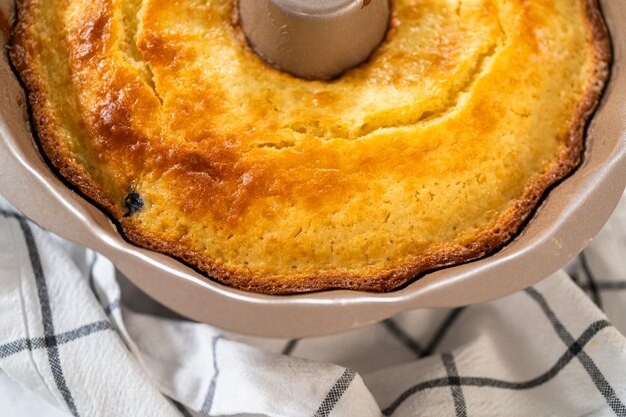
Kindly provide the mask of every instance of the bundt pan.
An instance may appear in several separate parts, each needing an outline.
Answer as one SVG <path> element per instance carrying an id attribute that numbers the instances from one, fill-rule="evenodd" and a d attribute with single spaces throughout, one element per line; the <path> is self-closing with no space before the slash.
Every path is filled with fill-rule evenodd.
<path id="1" fill-rule="evenodd" d="M 116 225 L 99 209 L 66 185 L 45 162 L 32 135 L 24 92 L 9 64 L 5 47 L 14 10 L 13 0 L 0 0 L 0 47 L 3 51 L 0 60 L 0 191 L 16 207 L 40 225 L 65 238 L 91 248 L 107 256 L 137 286 L 164 305 L 187 317 L 232 331 L 270 337 L 307 337 L 341 332 L 371 324 L 407 310 L 421 308 L 461 306 L 499 298 L 531 286 L 562 267 L 585 247 L 602 227 L 615 207 L 626 185 L 626 61 L 624 54 L 626 47 L 626 2 L 601 1 L 613 42 L 614 61 L 610 81 L 600 104 L 588 128 L 583 162 L 575 172 L 549 191 L 532 217 L 515 239 L 495 254 L 476 261 L 431 272 L 398 290 L 386 293 L 374 293 L 338 290 L 297 295 L 269 296 L 236 290 L 213 281 L 173 258 L 134 246 L 121 236 Z"/>

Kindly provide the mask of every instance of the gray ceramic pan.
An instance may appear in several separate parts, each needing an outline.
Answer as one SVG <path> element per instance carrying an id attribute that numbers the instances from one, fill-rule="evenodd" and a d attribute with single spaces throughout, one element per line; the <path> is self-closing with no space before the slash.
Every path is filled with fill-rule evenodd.
<path id="1" fill-rule="evenodd" d="M 110 258 L 129 279 L 149 295 L 182 315 L 232 331 L 272 337 L 303 337 L 341 332 L 374 323 L 401 312 L 416 308 L 461 306 L 502 297 L 532 285 L 559 269 L 584 248 L 601 228 L 615 207 L 626 183 L 626 27 L 626 1 L 602 1 L 614 44 L 614 62 L 611 80 L 602 102 L 589 127 L 584 161 L 578 170 L 550 192 L 527 225 L 514 241 L 492 256 L 470 263 L 436 271 L 395 292 L 379 294 L 350 291 L 330 291 L 294 296 L 268 296 L 239 291 L 211 281 L 172 258 L 133 246 L 124 240 L 106 215 L 63 184 L 44 162 L 31 135 L 23 91 L 8 64 L 5 53 L 0 60 L 0 190 L 16 207 L 42 226 L 66 238 L 96 250 Z M 11 0 L 0 0 L 3 12 L 11 10 Z"/>

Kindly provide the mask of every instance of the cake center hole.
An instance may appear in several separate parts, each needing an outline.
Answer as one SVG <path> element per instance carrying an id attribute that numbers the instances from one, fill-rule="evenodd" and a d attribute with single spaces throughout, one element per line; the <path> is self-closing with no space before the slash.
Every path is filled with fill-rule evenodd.
<path id="1" fill-rule="evenodd" d="M 238 4 L 241 27 L 249 43 L 259 56 L 272 66 L 300 78 L 328 80 L 338 76 L 347 70 L 364 62 L 384 39 L 388 28 L 390 9 L 388 0 L 239 0 Z"/>

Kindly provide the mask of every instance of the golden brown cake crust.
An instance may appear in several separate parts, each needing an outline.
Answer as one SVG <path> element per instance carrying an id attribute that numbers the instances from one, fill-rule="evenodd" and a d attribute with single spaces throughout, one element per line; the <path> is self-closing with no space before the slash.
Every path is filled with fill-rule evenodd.
<path id="1" fill-rule="evenodd" d="M 108 66 L 107 58 L 114 35 L 112 2 L 99 0 L 72 12 L 76 20 L 84 19 L 83 24 L 63 30 L 73 49 L 65 56 L 44 57 L 41 27 L 37 29 L 46 0 L 18 0 L 18 22 L 14 30 L 10 56 L 28 91 L 33 120 L 44 152 L 63 177 L 112 215 L 121 225 L 126 236 L 135 244 L 182 259 L 223 283 L 242 289 L 269 294 L 286 294 L 340 288 L 377 291 L 393 290 L 427 271 L 472 260 L 487 255 L 510 241 L 549 187 L 572 171 L 580 163 L 585 126 L 597 104 L 608 73 L 611 51 L 608 34 L 596 0 L 582 0 L 593 68 L 563 132 L 564 144 L 542 171 L 523 186 L 522 191 L 477 232 L 458 239 L 451 245 L 411 251 L 386 262 L 355 262 L 355 267 L 332 264 L 325 255 L 311 255 L 311 267 L 293 273 L 267 266 L 250 267 L 244 262 L 230 263 L 227 254 L 211 254 L 211 245 L 193 248 L 188 235 L 194 235 L 189 223 L 209 223 L 217 226 L 208 233 L 226 231 L 229 240 L 252 222 L 245 217 L 259 207 L 254 219 L 264 221 L 287 212 L 269 209 L 267 201 L 297 200 L 302 213 L 317 213 L 321 204 L 335 204 L 331 214 L 341 213 L 342 195 L 362 186 L 364 182 L 349 183 L 331 172 L 320 174 L 317 170 L 310 183 L 296 170 L 308 167 L 306 158 L 315 157 L 318 165 L 333 167 L 331 144 L 316 137 L 317 132 L 304 131 L 294 151 L 282 160 L 284 141 L 263 143 L 256 155 L 267 167 L 245 162 L 237 135 L 220 129 L 218 123 L 224 119 L 211 120 L 201 137 L 196 124 L 185 129 L 197 109 L 183 108 L 188 117 L 177 121 L 178 114 L 171 114 L 168 127 L 174 132 L 180 131 L 194 146 L 182 148 L 154 128 L 156 109 L 168 104 L 169 97 L 159 97 L 158 90 L 168 77 L 168 71 L 194 59 L 193 50 L 180 50 L 146 27 L 136 40 L 142 58 L 150 62 L 153 80 L 147 80 L 114 61 Z M 175 235 L 149 228 L 157 222 L 129 216 L 123 202 L 126 194 L 136 188 L 150 196 L 147 184 L 154 183 L 161 187 L 180 187 L 181 201 L 174 202 L 174 212 L 187 222 Z M 215 93 L 185 91 L 189 103 L 202 103 L 201 112 L 223 113 L 226 100 L 216 88 Z M 91 71 L 108 82 L 94 97 L 79 94 L 61 98 L 53 86 L 69 82 L 77 91 L 92 79 Z M 67 79 L 44 68 L 42 61 L 64 59 L 70 61 Z M 363 151 L 367 169 L 378 170 L 381 161 L 368 159 L 382 148 Z M 488 133 L 494 116 L 486 111 L 480 115 L 482 133 Z M 295 257 L 307 257 L 308 253 L 287 245 L 286 250 Z M 142 9 L 143 16 L 160 17 L 147 3 Z M 315 103 L 328 101 L 332 107 L 333 96 L 318 93 Z M 356 145 L 339 145 L 349 150 L 367 146 L 359 135 Z M 71 114 L 60 118 L 54 107 L 59 103 Z M 400 10 L 404 15 L 394 17 L 400 21 L 416 11 L 407 7 Z M 384 45 L 381 53 L 363 67 L 386 59 Z M 145 204 L 156 205 L 159 188 Z M 262 248 L 267 252 L 287 244 L 282 242 Z M 360 80 L 357 73 L 368 68 L 358 68 L 347 76 Z M 151 180 L 140 184 L 134 179 L 141 175 Z M 278 177 L 272 173 L 283 169 L 290 174 Z M 113 173 L 100 169 L 107 164 L 114 167 Z M 420 154 L 408 151 L 399 160 Z M 445 59 L 439 58 L 435 65 L 446 66 Z M 157 213 L 169 222 L 173 215 Z M 387 146 L 393 146 L 393 140 L 383 138 Z M 364 137 L 371 133 L 363 124 Z M 70 122 L 74 115 L 70 110 L 81 116 Z M 246 152 L 257 152 L 256 148 L 246 148 Z M 90 139 L 73 142 L 74 137 Z M 237 259 L 248 259 L 243 255 L 236 254 Z M 282 225 L 279 219 L 270 224 Z M 159 65 L 166 69 L 159 74 Z"/>
<path id="2" fill-rule="evenodd" d="M 11 24 L 9 20 L 4 14 L 1 10 L 0 12 L 0 34 L 1 32 L 5 39 L 9 39 L 11 32 Z"/>

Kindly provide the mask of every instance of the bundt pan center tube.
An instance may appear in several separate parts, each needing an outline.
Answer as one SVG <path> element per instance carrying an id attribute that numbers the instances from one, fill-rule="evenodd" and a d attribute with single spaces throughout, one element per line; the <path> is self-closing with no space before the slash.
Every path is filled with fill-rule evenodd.
<path id="1" fill-rule="evenodd" d="M 238 4 L 241 25 L 248 41 L 254 50 L 269 64 L 283 71 L 304 79 L 331 79 L 340 75 L 345 71 L 365 61 L 383 40 L 388 27 L 390 10 L 388 0 L 239 0 Z"/>

